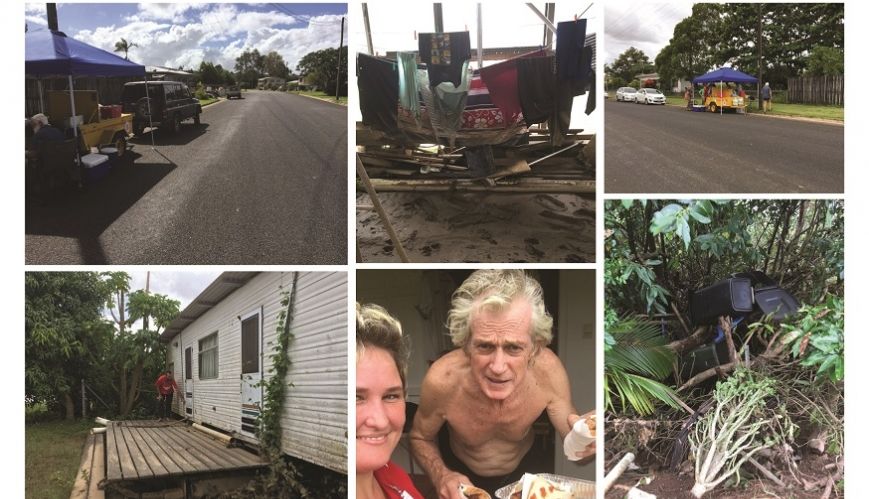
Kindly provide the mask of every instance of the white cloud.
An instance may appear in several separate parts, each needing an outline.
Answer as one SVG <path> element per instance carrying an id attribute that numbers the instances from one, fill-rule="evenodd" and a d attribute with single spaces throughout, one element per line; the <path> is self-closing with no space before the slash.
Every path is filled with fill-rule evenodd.
<path id="1" fill-rule="evenodd" d="M 236 6 L 228 4 L 205 4 L 195 15 L 190 6 L 172 8 L 159 6 L 140 11 L 124 26 L 106 26 L 91 30 L 80 31 L 75 38 L 112 52 L 116 43 L 122 37 L 136 44 L 129 52 L 129 59 L 142 64 L 196 69 L 203 60 L 222 65 L 225 69 L 234 70 L 235 59 L 244 51 L 256 49 L 262 53 L 278 51 L 292 71 L 303 56 L 312 51 L 338 46 L 340 35 L 340 16 L 330 15 L 313 17 L 306 28 L 296 17 L 280 12 L 240 12 Z M 175 17 L 186 14 L 187 21 L 183 23 L 155 20 Z M 345 27 L 345 45 L 347 40 Z"/>
<path id="2" fill-rule="evenodd" d="M 46 4 L 29 4 L 25 4 L 25 20 L 28 25 L 34 25 L 47 26 L 47 19 Z"/>
<path id="3" fill-rule="evenodd" d="M 138 4 L 138 13 L 133 16 L 137 20 L 171 21 L 175 23 L 180 23 L 186 21 L 185 13 L 191 10 L 195 10 L 203 8 L 206 4 L 191 4 L 171 3 L 167 4 L 151 3 Z"/>

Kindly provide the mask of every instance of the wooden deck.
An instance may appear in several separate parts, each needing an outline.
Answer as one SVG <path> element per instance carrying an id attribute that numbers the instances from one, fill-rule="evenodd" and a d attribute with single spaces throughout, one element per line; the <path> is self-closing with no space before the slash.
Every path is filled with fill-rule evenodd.
<path id="1" fill-rule="evenodd" d="M 264 467 L 268 463 L 262 458 L 241 448 L 228 448 L 221 442 L 181 422 L 146 421 L 116 421 L 109 423 L 105 435 L 106 483 L 146 480 L 158 478 L 183 477 L 194 475 Z"/>

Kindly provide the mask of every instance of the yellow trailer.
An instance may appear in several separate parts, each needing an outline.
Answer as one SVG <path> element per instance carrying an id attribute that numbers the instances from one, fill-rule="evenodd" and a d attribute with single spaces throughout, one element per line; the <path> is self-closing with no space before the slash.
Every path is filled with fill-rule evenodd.
<path id="1" fill-rule="evenodd" d="M 747 105 L 747 98 L 738 95 L 735 89 L 731 89 L 726 87 L 717 86 L 711 90 L 710 95 L 706 96 L 704 100 L 704 106 L 710 112 L 715 113 L 722 109 L 733 109 L 740 113 L 744 113 Z"/>
<path id="2" fill-rule="evenodd" d="M 132 132 L 132 128 L 133 114 L 121 114 L 121 117 L 111 118 L 102 118 L 97 121 L 80 125 L 79 130 L 85 149 L 89 150 L 93 147 L 99 147 L 107 145 L 117 148 L 118 157 L 122 157 L 126 150 L 127 142 L 127 138 Z"/>
<path id="3" fill-rule="evenodd" d="M 62 124 L 68 127 L 78 125 L 79 143 L 83 153 L 87 153 L 94 147 L 98 148 L 109 145 L 117 148 L 118 157 L 122 156 L 126 150 L 127 137 L 132 133 L 133 114 L 122 114 L 116 117 L 102 118 L 97 93 L 93 90 L 76 90 L 73 95 L 77 117 L 73 119 L 70 103 L 70 93 L 66 91 L 47 91 L 48 114 L 54 124 Z"/>

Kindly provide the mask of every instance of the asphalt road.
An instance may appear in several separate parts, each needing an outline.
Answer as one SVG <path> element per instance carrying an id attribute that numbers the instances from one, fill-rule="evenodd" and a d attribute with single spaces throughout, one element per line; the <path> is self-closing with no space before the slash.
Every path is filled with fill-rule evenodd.
<path id="1" fill-rule="evenodd" d="M 844 125 L 750 115 L 697 113 L 673 106 L 639 105 L 608 100 L 605 105 L 605 192 L 613 193 L 842 193 L 844 189 Z"/>
<path id="2" fill-rule="evenodd" d="M 241 100 L 223 101 L 203 109 L 200 126 L 182 122 L 181 132 L 173 136 L 155 131 L 156 150 L 151 147 L 151 132 L 132 140 L 134 144 L 126 162 L 113 169 L 105 179 L 82 190 L 73 189 L 53 199 L 37 201 L 28 195 L 26 203 L 26 264 L 347 264 L 347 107 L 296 95 L 251 91 Z"/>

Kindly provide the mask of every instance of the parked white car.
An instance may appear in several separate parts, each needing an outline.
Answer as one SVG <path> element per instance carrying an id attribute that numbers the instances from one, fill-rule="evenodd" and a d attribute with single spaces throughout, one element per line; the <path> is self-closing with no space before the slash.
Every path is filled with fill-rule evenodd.
<path id="1" fill-rule="evenodd" d="M 620 87 L 616 93 L 616 101 L 632 102 L 636 100 L 637 90 L 631 87 Z"/>
<path id="2" fill-rule="evenodd" d="M 659 90 L 652 88 L 643 88 L 636 92 L 634 103 L 651 104 L 659 104 L 663 105 L 666 104 L 666 97 Z"/>

